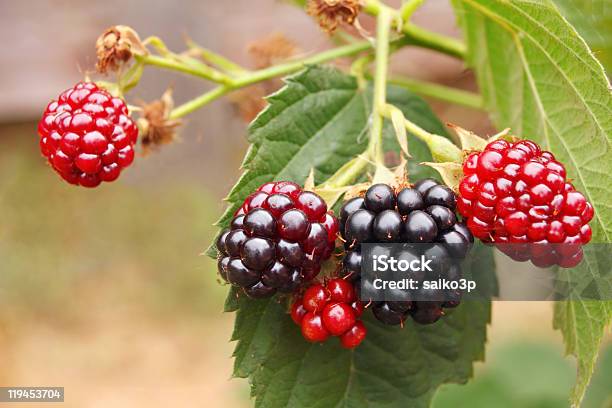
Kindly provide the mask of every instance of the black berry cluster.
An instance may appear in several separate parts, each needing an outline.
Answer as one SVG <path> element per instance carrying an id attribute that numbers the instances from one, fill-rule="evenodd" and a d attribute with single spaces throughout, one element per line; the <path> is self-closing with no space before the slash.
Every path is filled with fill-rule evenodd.
<path id="1" fill-rule="evenodd" d="M 426 246 L 419 246 L 418 251 L 432 252 L 428 254 L 438 265 L 434 269 L 439 278 L 458 279 L 461 275 L 461 269 L 449 259 L 461 259 L 466 255 L 473 242 L 473 237 L 468 228 L 457 220 L 455 213 L 456 205 L 456 197 L 452 190 L 432 179 L 423 179 L 411 187 L 395 191 L 391 186 L 384 184 L 375 184 L 368 189 L 364 196 L 351 199 L 343 205 L 340 215 L 340 230 L 345 243 L 346 254 L 343 261 L 343 275 L 351 277 L 356 286 L 361 286 L 361 266 L 362 258 L 361 243 L 404 243 L 431 244 Z M 437 321 L 443 314 L 443 308 L 455 307 L 459 304 L 460 293 L 450 294 L 432 293 L 420 295 L 417 300 L 374 302 L 373 312 L 377 319 L 386 324 L 400 324 L 410 315 L 416 323 L 428 324 Z"/>
<path id="2" fill-rule="evenodd" d="M 326 203 L 315 193 L 303 190 L 295 183 L 284 181 L 264 184 L 254 193 L 247 198 L 235 215 L 228 230 L 224 231 L 218 238 L 216 245 L 219 252 L 218 269 L 222 278 L 233 285 L 243 288 L 246 294 L 254 298 L 263 298 L 272 296 L 278 291 L 286 293 L 294 292 L 303 282 L 312 280 L 320 271 L 321 263 L 330 257 L 333 250 L 338 229 L 338 221 L 327 209 Z"/>

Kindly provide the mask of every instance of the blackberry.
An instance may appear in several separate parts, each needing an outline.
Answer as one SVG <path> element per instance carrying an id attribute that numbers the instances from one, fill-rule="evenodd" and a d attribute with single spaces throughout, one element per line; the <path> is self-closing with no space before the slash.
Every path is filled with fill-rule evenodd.
<path id="1" fill-rule="evenodd" d="M 544 151 L 534 142 L 527 140 L 512 142 L 497 140 L 488 144 L 483 151 L 470 154 L 463 163 L 464 176 L 459 185 L 458 211 L 467 221 L 467 225 L 475 236 L 485 242 L 495 244 L 502 251 L 517 261 L 530 261 L 537 266 L 545 267 L 555 265 L 572 268 L 582 260 L 582 245 L 590 242 L 592 231 L 588 224 L 594 216 L 594 208 L 579 191 L 567 180 L 565 167 L 549 151 Z"/>
<path id="2" fill-rule="evenodd" d="M 412 187 L 404 188 L 397 192 L 390 186 L 383 184 L 377 184 L 370 187 L 362 198 L 354 198 L 345 202 L 340 212 L 340 230 L 345 243 L 346 252 L 343 261 L 342 276 L 349 278 L 357 288 L 361 287 L 361 243 L 408 243 L 431 244 L 427 247 L 419 246 L 404 248 L 397 254 L 392 254 L 398 259 L 419 259 L 422 254 L 432 261 L 432 277 L 456 280 L 461 279 L 461 271 L 454 260 L 464 258 L 472 245 L 474 238 L 465 224 L 458 222 L 455 210 L 457 203 L 456 197 L 452 190 L 433 179 L 422 179 Z M 395 291 L 393 298 L 404 300 L 382 301 L 374 302 L 372 308 L 374 316 L 384 324 L 399 325 L 411 316 L 415 322 L 423 324 L 436 322 L 443 314 L 443 309 L 459 306 L 461 293 L 447 293 L 433 291 L 429 293 L 420 293 L 417 299 L 403 299 L 407 296 L 405 291 Z M 426 278 L 425 272 L 411 272 L 410 278 L 420 282 Z M 371 249 L 378 255 L 391 255 L 387 247 L 382 246 Z M 364 282 L 364 290 L 374 290 L 370 282 Z"/>
<path id="3" fill-rule="evenodd" d="M 255 298 L 264 298 L 272 296 L 277 292 L 290 293 L 295 291 L 305 282 L 311 280 L 318 275 L 322 262 L 330 257 L 335 245 L 335 241 L 338 230 L 338 220 L 328 211 L 325 203 L 317 194 L 303 190 L 295 183 L 283 181 L 264 184 L 255 192 L 249 196 L 235 214 L 229 229 L 222 232 L 215 243 L 219 253 L 218 270 L 221 278 L 235 286 L 241 287 L 248 296 Z"/>

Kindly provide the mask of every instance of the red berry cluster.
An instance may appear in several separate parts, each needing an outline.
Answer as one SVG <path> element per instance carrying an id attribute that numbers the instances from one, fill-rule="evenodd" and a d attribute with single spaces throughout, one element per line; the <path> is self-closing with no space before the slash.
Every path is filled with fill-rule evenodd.
<path id="1" fill-rule="evenodd" d="M 286 181 L 265 183 L 254 193 L 249 196 L 235 214 L 230 227 L 220 235 L 217 241 L 219 256 L 218 270 L 223 279 L 235 285 L 243 288 L 248 295 L 255 298 L 272 296 L 276 291 L 291 293 L 301 286 L 303 282 L 310 281 L 319 274 L 322 262 L 330 257 L 334 249 L 338 226 L 338 221 L 328 210 L 326 204 L 321 197 L 311 191 L 303 191 L 299 185 Z"/>
<path id="2" fill-rule="evenodd" d="M 93 83 L 80 83 L 60 94 L 57 100 L 52 101 L 47 107 L 38 126 L 41 152 L 48 160 L 51 165 L 68 183 L 88 187 L 96 187 L 102 182 L 112 182 L 118 178 L 123 168 L 127 167 L 134 161 L 134 148 L 138 135 L 138 128 L 129 115 L 127 106 L 123 100 L 113 96 Z"/>
<path id="3" fill-rule="evenodd" d="M 345 348 L 349 349 L 357 347 L 365 338 L 367 330 L 359 318 L 363 311 L 363 307 L 357 297 L 352 284 L 342 279 L 335 278 L 328 281 L 324 284 L 317 283 L 309 287 L 304 293 L 303 297 L 296 300 L 293 304 L 291 310 L 291 316 L 295 323 L 300 326 L 303 337 L 310 342 L 324 342 L 331 336 L 336 336 L 340 338 L 341 345 Z"/>
<path id="4" fill-rule="evenodd" d="M 536 266 L 545 267 L 557 264 L 563 267 L 573 267 L 582 260 L 582 245 L 590 241 L 592 233 L 588 223 L 593 217 L 594 209 L 581 193 L 567 180 L 565 167 L 556 160 L 552 153 L 543 150 L 534 142 L 527 140 L 513 142 L 497 140 L 488 144 L 483 152 L 471 153 L 465 160 L 463 166 L 464 177 L 459 186 L 460 197 L 457 204 L 458 212 L 467 219 L 467 225 L 475 236 L 485 242 L 498 244 L 499 248 L 514 259 L 522 261 L 531 260 Z M 543 245 L 519 245 L 534 243 Z M 543 244 L 565 244 L 551 246 Z"/>

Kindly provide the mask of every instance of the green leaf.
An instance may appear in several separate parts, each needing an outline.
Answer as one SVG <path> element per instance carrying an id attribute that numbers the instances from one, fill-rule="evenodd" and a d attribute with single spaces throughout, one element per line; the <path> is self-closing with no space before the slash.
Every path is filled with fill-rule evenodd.
<path id="1" fill-rule="evenodd" d="M 602 63 L 608 72 L 612 69 L 612 3 L 608 0 L 553 0 L 561 12 L 577 30 L 593 51 L 595 55 Z"/>
<path id="2" fill-rule="evenodd" d="M 324 344 L 308 344 L 301 336 L 299 328 L 287 317 L 286 307 L 274 300 L 253 302 L 242 298 L 233 340 L 237 340 L 235 375 L 241 377 L 251 377 L 253 396 L 258 407 L 380 407 L 427 407 L 439 385 L 446 383 L 465 383 L 472 375 L 472 361 L 484 359 L 485 326 L 490 321 L 490 302 L 482 301 L 465 302 L 433 326 L 418 326 L 409 321 L 403 329 L 381 325 L 366 312 L 367 338 L 354 352 L 341 349 L 337 341 L 329 341 Z M 477 245 L 470 270 L 490 272 L 494 264 L 491 251 L 483 245 Z M 488 277 L 494 281 L 494 274 L 488 273 Z"/>
<path id="3" fill-rule="evenodd" d="M 370 317 L 365 318 L 369 333 L 363 344 L 354 351 L 343 350 L 335 338 L 321 345 L 307 343 L 287 313 L 287 304 L 279 299 L 251 300 L 231 289 L 226 306 L 227 310 L 236 311 L 236 321 L 232 340 L 236 341 L 234 376 L 250 378 L 256 407 L 342 407 L 383 406 L 388 407 L 427 406 L 439 385 L 449 382 L 465 383 L 472 374 L 473 361 L 483 358 L 487 324 L 490 319 L 490 301 L 465 302 L 434 325 L 417 327 L 410 322 L 402 329 L 382 325 Z M 329 68 L 312 67 L 286 80 L 288 85 L 269 99 L 270 105 L 251 126 L 250 140 L 253 144 L 244 163 L 245 172 L 229 196 L 230 214 L 248 193 L 263 182 L 275 179 L 288 179 L 303 183 L 312 167 L 318 182 L 325 180 L 337 169 L 365 149 L 370 110 L 371 90 L 360 91 L 354 79 Z M 389 100 L 401 109 L 405 116 L 431 132 L 445 134 L 444 128 L 421 99 L 404 90 L 390 87 Z M 478 246 L 477 269 L 493 273 L 494 267 L 491 251 L 483 246 Z M 417 161 L 431 160 L 426 145 L 410 139 L 410 151 Z M 400 152 L 391 124 L 385 126 L 385 147 Z M 431 175 L 433 171 L 421 165 L 413 168 L 413 179 Z M 220 224 L 227 225 L 228 215 Z"/>
<path id="4" fill-rule="evenodd" d="M 482 94 L 496 124 L 500 128 L 511 127 L 514 134 L 537 140 L 554 153 L 558 159 L 566 165 L 568 174 L 577 189 L 583 192 L 595 208 L 596 215 L 592 223 L 594 242 L 612 242 L 612 206 L 609 200 L 612 190 L 612 96 L 609 83 L 600 64 L 595 58 L 583 40 L 561 15 L 553 4 L 546 0 L 453 0 L 468 46 L 468 63 L 475 69 Z M 557 302 L 554 325 L 563 331 L 567 351 L 578 358 L 578 381 L 572 396 L 572 403 L 579 404 L 594 368 L 594 363 L 602 337 L 612 318 L 612 303 L 596 302 L 592 304 L 576 297 L 569 303 Z M 581 268 L 571 273 L 584 273 L 596 276 L 599 269 L 610 265 L 597 265 L 597 260 L 587 251 Z"/>

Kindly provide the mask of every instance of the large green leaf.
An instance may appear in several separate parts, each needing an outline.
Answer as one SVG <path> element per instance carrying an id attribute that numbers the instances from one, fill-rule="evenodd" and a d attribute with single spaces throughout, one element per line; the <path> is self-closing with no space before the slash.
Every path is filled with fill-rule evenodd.
<path id="1" fill-rule="evenodd" d="M 598 59 L 603 63 L 609 74 L 612 67 L 612 2 L 608 0 L 553 0 L 561 12 L 577 30 L 591 48 Z"/>
<path id="2" fill-rule="evenodd" d="M 466 302 L 439 322 L 429 327 L 417 327 L 409 322 L 403 329 L 388 327 L 366 317 L 369 332 L 366 341 L 354 351 L 342 350 L 334 339 L 323 344 L 309 344 L 301 336 L 299 329 L 288 316 L 285 303 L 277 299 L 253 301 L 231 290 L 225 310 L 236 311 L 236 322 L 232 339 L 236 342 L 234 376 L 250 378 L 256 405 L 262 407 L 300 407 L 427 406 L 438 386 L 447 382 L 463 383 L 471 376 L 473 361 L 483 358 L 487 324 L 490 318 L 490 301 Z M 286 179 L 303 182 L 313 167 L 318 182 L 323 181 L 350 159 L 365 149 L 370 111 L 371 90 L 360 91 L 354 79 L 329 68 L 312 67 L 288 79 L 286 87 L 268 99 L 271 105 L 256 120 L 250 128 L 251 149 L 244 163 L 245 172 L 230 194 L 228 215 L 260 183 L 275 179 Z M 429 131 L 445 134 L 444 128 L 421 99 L 399 88 L 389 88 L 389 100 L 401 108 L 405 115 Z M 490 249 L 478 246 L 475 262 L 494 279 L 494 266 Z M 419 161 L 431 159 L 425 146 L 410 138 L 410 152 Z M 429 173 L 427 169 L 420 166 L 412 168 L 414 179 Z M 385 128 L 387 145 L 393 148 L 390 125 Z M 220 223 L 226 225 L 227 215 Z"/>
<path id="3" fill-rule="evenodd" d="M 468 46 L 468 63 L 475 69 L 482 94 L 496 124 L 501 128 L 512 127 L 514 133 L 537 140 L 549 149 L 564 163 L 576 187 L 586 195 L 595 208 L 596 215 L 592 223 L 594 242 L 612 242 L 612 204 L 610 200 L 612 189 L 612 96 L 609 83 L 602 68 L 583 40 L 561 15 L 553 4 L 546 0 L 453 0 Z M 602 337 L 612 318 L 612 302 L 591 302 L 576 298 L 569 302 L 556 304 L 555 327 L 561 329 L 565 339 L 568 353 L 574 354 L 578 360 L 578 381 L 572 396 L 572 403 L 579 404 L 594 368 L 594 364 Z M 569 273 L 596 276 L 610 265 L 598 265 L 590 251 L 586 251 L 586 258 L 581 267 Z"/>

